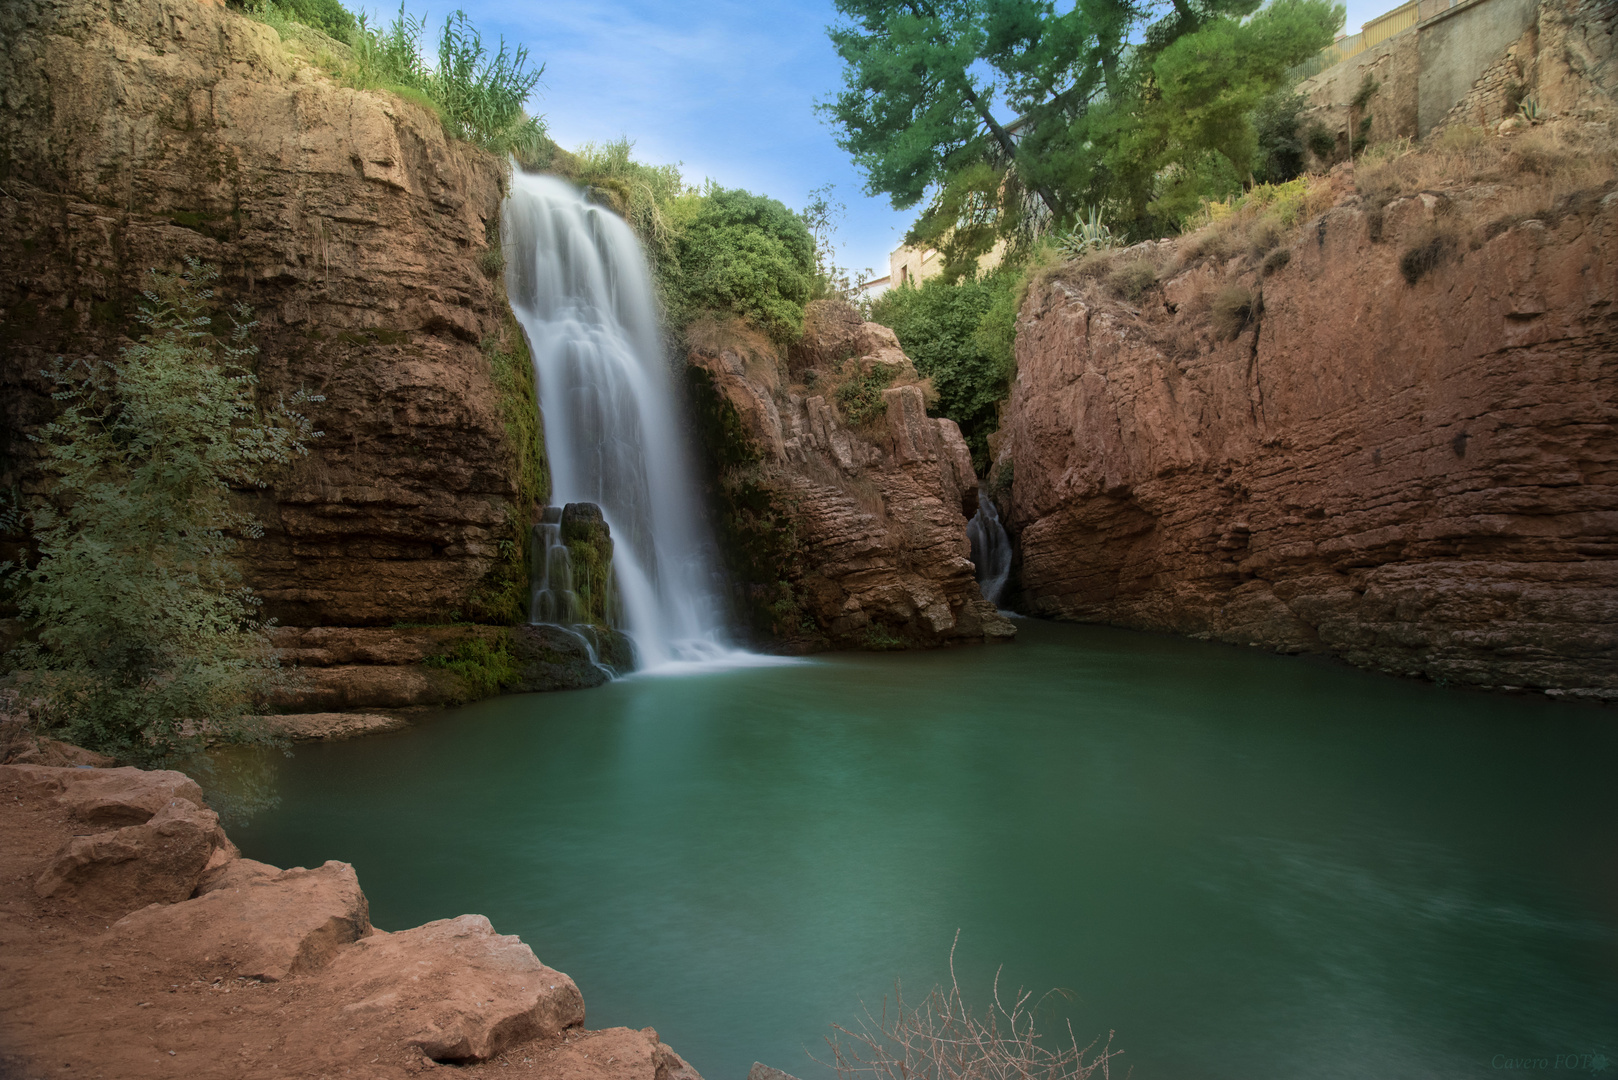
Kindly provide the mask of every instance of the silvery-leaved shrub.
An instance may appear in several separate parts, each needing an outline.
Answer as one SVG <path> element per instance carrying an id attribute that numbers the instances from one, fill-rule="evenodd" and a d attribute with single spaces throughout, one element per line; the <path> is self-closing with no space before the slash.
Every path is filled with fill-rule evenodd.
<path id="1" fill-rule="evenodd" d="M 259 523 L 239 508 L 235 490 L 262 487 L 271 471 L 308 452 L 306 443 L 321 435 L 299 410 L 322 399 L 301 392 L 266 404 L 260 400 L 248 310 L 237 305 L 228 337 L 215 336 L 211 301 L 216 269 L 190 260 L 182 274 L 151 273 L 140 318 L 147 332 L 112 361 L 58 359 L 50 372 L 62 412 L 33 436 L 54 486 L 36 506 L 11 506 L 10 525 L 26 527 L 35 555 L 21 565 L 1 567 L 26 629 L 24 642 L 5 657 L 10 679 L 30 704 L 43 731 L 141 765 L 176 761 L 209 742 L 259 740 L 254 719 L 283 678 L 253 596 L 230 557 L 240 538 L 261 535 Z"/>

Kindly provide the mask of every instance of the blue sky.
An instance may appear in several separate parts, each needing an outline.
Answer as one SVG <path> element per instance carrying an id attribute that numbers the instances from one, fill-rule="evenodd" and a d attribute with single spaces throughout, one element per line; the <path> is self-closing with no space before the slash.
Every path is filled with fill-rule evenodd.
<path id="1" fill-rule="evenodd" d="M 689 182 L 713 181 L 770 195 L 798 210 L 812 189 L 834 183 L 834 197 L 849 207 L 838 234 L 843 266 L 886 273 L 888 251 L 897 244 L 916 213 L 891 209 L 886 196 L 865 197 L 862 180 L 812 107 L 840 86 L 840 63 L 823 30 L 838 17 L 830 0 L 692 0 L 686 3 L 627 0 L 560 2 L 459 0 L 485 38 L 524 44 L 547 69 L 530 111 L 543 115 L 553 137 L 565 147 L 626 137 L 635 142 L 637 158 L 655 164 L 679 162 Z M 1348 29 L 1397 5 L 1397 0 L 1350 0 Z M 429 41 L 436 41 L 436 23 L 457 5 L 453 1 L 407 0 L 407 7 L 430 17 Z"/>

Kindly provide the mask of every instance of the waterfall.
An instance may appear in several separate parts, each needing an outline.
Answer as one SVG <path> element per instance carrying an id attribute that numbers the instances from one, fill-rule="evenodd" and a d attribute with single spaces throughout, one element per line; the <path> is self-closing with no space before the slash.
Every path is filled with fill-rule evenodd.
<path id="1" fill-rule="evenodd" d="M 637 240 L 622 219 L 588 202 L 568 182 L 515 169 L 501 219 L 508 295 L 531 349 L 551 476 L 553 505 L 585 501 L 599 506 L 611 532 L 617 598 L 641 668 L 652 669 L 746 658 L 725 644 L 723 609 L 711 537 L 701 515 L 701 499 L 680 429 L 677 392 L 663 351 L 650 275 Z M 536 597 L 533 621 L 558 619 L 561 596 Z"/>
<path id="2" fill-rule="evenodd" d="M 979 487 L 976 515 L 968 522 L 967 531 L 977 580 L 984 598 L 999 607 L 1011 571 L 1012 551 L 1010 540 L 1001 523 L 994 503 L 985 490 Z"/>

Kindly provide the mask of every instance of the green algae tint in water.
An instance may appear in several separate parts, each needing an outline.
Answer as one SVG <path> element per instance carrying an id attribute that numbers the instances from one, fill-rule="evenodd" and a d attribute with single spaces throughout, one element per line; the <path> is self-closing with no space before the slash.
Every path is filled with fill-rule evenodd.
<path id="1" fill-rule="evenodd" d="M 652 1025 L 710 1080 L 740 1080 L 754 1059 L 815 1078 L 829 1022 L 851 1023 L 901 978 L 915 997 L 945 976 L 950 941 L 961 930 L 957 967 L 969 998 L 983 1002 L 997 964 L 1009 984 L 1074 991 L 1067 1013 L 1082 1034 L 1114 1031 L 1135 1078 L 1509 1076 L 1524 1057 L 1570 1072 L 1567 1055 L 1605 1055 L 1618 1076 L 1618 714 L 1607 710 L 1445 690 L 1315 662 L 1106 629 L 1024 622 L 1016 645 L 915 654 L 834 656 L 803 665 L 618 682 L 600 690 L 488 700 L 392 737 L 301 749 L 280 767 L 281 808 L 236 831 L 247 855 L 284 866 L 354 862 L 379 926 L 392 929 L 479 911 L 580 983 L 592 1027 Z"/>

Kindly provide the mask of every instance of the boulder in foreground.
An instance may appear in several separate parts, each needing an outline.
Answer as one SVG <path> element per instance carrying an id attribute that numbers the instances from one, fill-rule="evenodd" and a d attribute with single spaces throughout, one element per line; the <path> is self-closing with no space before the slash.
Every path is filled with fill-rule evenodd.
<path id="1" fill-rule="evenodd" d="M 343 951 L 325 977 L 329 985 L 350 1001 L 342 1010 L 354 1023 L 392 1030 L 436 1062 L 484 1061 L 517 1043 L 553 1036 L 583 1023 L 585 1014 L 582 996 L 571 978 L 544 965 L 518 937 L 498 934 L 483 915 L 463 915 L 395 933 L 378 932 Z"/>
<path id="2" fill-rule="evenodd" d="M 319 970 L 331 962 L 340 948 L 371 932 L 368 905 L 352 866 L 331 860 L 315 870 L 297 868 L 281 871 L 261 863 L 239 859 L 229 864 L 203 895 L 183 903 L 149 906 L 122 918 L 112 930 L 124 940 L 171 959 L 183 959 L 201 970 L 270 982 L 284 980 L 288 975 Z"/>

